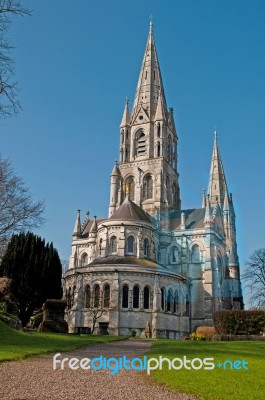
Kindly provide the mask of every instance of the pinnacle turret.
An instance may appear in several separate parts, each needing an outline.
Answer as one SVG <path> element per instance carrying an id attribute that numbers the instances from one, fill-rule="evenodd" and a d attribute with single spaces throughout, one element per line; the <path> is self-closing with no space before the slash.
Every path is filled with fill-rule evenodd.
<path id="1" fill-rule="evenodd" d="M 120 175 L 119 165 L 117 160 L 116 159 L 114 165 L 111 175 L 111 177 L 121 176 Z"/>
<path id="2" fill-rule="evenodd" d="M 75 224 L 73 232 L 73 237 L 77 237 L 75 238 L 81 237 L 81 226 L 80 213 L 80 209 L 77 210 L 77 215 Z"/>
<path id="3" fill-rule="evenodd" d="M 164 121 L 166 120 L 166 116 L 167 112 L 165 108 L 164 107 L 165 105 L 163 101 L 163 98 L 161 89 L 160 88 L 158 99 L 156 112 L 155 116 L 154 121 Z"/>
<path id="4" fill-rule="evenodd" d="M 207 227 L 211 226 L 212 222 L 211 203 L 210 205 L 210 195 L 208 194 L 205 198 L 206 203 L 206 207 L 204 221 L 204 226 Z"/>
<path id="5" fill-rule="evenodd" d="M 129 104 L 129 100 L 130 99 L 126 98 L 124 111 L 122 119 L 120 126 L 121 128 L 124 127 L 130 126 L 130 121 Z"/>

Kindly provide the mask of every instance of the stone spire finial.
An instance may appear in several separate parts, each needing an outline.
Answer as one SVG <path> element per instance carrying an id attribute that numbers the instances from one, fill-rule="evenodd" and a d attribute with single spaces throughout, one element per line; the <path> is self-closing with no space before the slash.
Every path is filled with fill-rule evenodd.
<path id="1" fill-rule="evenodd" d="M 181 214 L 181 230 L 185 230 L 186 228 L 185 214 L 183 211 Z"/>
<path id="2" fill-rule="evenodd" d="M 93 233 L 97 232 L 97 219 L 96 221 L 97 216 L 95 214 L 94 219 L 94 220 L 90 229 L 90 234 Z"/>
<path id="3" fill-rule="evenodd" d="M 216 143 L 217 139 L 217 130 L 215 127 L 214 132 L 214 140 Z"/>
<path id="4" fill-rule="evenodd" d="M 160 86 L 159 92 L 157 106 L 155 117 L 154 119 L 155 121 L 166 120 L 166 111 L 164 107 L 163 96 L 162 92 L 162 88 Z"/>
<path id="5" fill-rule="evenodd" d="M 128 97 L 126 97 L 125 104 L 124 112 L 123 115 L 122 120 L 120 126 L 121 127 L 129 126 L 130 124 L 130 120 L 129 105 L 129 101 Z"/>
<path id="6" fill-rule="evenodd" d="M 80 237 L 81 235 L 81 225 L 80 214 L 81 210 L 79 208 L 77 211 L 77 215 L 75 224 L 73 234 L 74 237 Z"/>
<path id="7" fill-rule="evenodd" d="M 203 189 L 203 195 L 202 208 L 206 208 L 206 191 L 207 190 Z"/>

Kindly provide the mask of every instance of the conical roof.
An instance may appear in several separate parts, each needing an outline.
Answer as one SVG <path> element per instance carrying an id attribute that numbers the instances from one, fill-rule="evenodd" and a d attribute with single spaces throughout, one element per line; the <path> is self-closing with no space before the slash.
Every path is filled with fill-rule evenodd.
<path id="1" fill-rule="evenodd" d="M 109 219 L 114 220 L 139 221 L 150 222 L 150 220 L 147 214 L 137 205 L 130 200 L 128 196 L 127 195 L 124 201 L 121 205 L 112 215 Z"/>

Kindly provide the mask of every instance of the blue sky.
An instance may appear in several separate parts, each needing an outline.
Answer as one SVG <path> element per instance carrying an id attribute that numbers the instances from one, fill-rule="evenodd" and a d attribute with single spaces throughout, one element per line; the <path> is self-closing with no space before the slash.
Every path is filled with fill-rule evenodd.
<path id="1" fill-rule="evenodd" d="M 62 259 L 67 259 L 70 253 L 71 237 L 77 209 L 81 208 L 83 217 L 88 209 L 92 215 L 106 216 L 109 199 L 109 177 L 115 158 L 118 158 L 119 128 L 126 95 L 132 102 L 148 33 L 149 15 L 153 14 L 154 32 L 168 105 L 173 107 L 179 139 L 178 151 L 181 194 L 183 208 L 201 207 L 202 189 L 207 186 L 213 142 L 213 130 L 217 127 L 219 144 L 229 188 L 233 195 L 237 218 L 239 256 L 242 264 L 254 250 L 264 246 L 265 228 L 264 213 L 265 195 L 264 172 L 265 118 L 265 23 L 265 1 L 225 0 L 220 1 L 198 0 L 133 0 L 94 1 L 86 0 L 24 0 L 24 4 L 34 10 L 31 18 L 15 18 L 10 34 L 10 40 L 15 46 L 16 76 L 20 90 L 19 97 L 24 109 L 17 117 L 0 121 L 1 155 L 11 158 L 16 172 L 23 177 L 35 199 L 46 199 L 46 225 L 36 232 L 55 244 Z"/>

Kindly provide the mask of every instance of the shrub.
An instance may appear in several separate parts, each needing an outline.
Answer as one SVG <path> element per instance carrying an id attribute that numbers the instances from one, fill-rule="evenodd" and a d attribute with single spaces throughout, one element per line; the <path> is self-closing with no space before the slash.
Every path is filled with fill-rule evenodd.
<path id="1" fill-rule="evenodd" d="M 135 329 L 132 329 L 131 331 L 131 335 L 132 337 L 136 337 L 136 333 L 137 333 Z"/>
<path id="2" fill-rule="evenodd" d="M 205 336 L 207 340 L 211 340 L 212 338 L 216 333 L 216 331 L 214 327 L 206 326 L 200 326 L 196 329 L 196 333 L 199 334 L 201 334 Z"/>
<path id="3" fill-rule="evenodd" d="M 191 340 L 198 340 L 196 341 L 202 340 L 206 340 L 206 337 L 202 334 L 194 332 L 194 333 L 191 334 L 190 337 Z"/>
<path id="4" fill-rule="evenodd" d="M 36 313 L 30 318 L 30 324 L 32 328 L 38 328 L 41 323 L 43 319 L 43 313 L 44 312 L 40 311 Z"/>
<path id="5" fill-rule="evenodd" d="M 214 317 L 214 321 L 216 330 L 218 334 L 243 335 L 260 335 L 265 329 L 265 311 L 257 310 L 224 310 L 215 312 Z"/>

